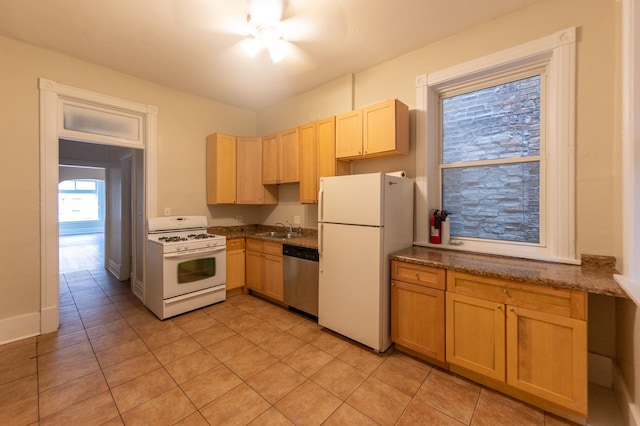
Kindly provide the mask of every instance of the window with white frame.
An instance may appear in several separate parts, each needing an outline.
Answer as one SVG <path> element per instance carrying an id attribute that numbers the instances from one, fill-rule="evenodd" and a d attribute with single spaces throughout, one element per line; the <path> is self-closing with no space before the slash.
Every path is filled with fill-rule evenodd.
<path id="1" fill-rule="evenodd" d="M 575 251 L 574 103 L 575 91 L 575 29 L 571 28 L 547 37 L 435 73 L 417 77 L 417 178 L 418 194 L 416 244 L 429 245 L 429 218 L 432 210 L 447 210 L 452 244 L 446 248 L 573 263 L 577 263 Z"/>

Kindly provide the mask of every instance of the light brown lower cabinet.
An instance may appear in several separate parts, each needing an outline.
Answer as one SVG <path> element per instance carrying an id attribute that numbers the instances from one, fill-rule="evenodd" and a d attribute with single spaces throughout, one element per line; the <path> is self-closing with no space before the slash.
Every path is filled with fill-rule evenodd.
<path id="1" fill-rule="evenodd" d="M 283 302 L 283 267 L 282 244 L 273 242 L 247 238 L 246 243 L 246 282 L 247 288 L 277 301 Z"/>
<path id="2" fill-rule="evenodd" d="M 446 358 L 451 370 L 524 400 L 556 414 L 565 415 L 566 411 L 578 417 L 586 417 L 588 384 L 587 371 L 587 298 L 584 292 L 567 290 L 447 271 L 446 316 Z"/>
<path id="3" fill-rule="evenodd" d="M 441 362 L 445 362 L 445 327 L 444 323 L 445 315 L 445 271 L 441 269 L 431 268 L 404 262 L 392 261 L 391 304 L 392 328 L 392 340 L 400 350 L 400 346 L 415 352 L 414 355 L 422 355 Z"/>
<path id="4" fill-rule="evenodd" d="M 227 295 L 231 295 L 239 293 L 243 291 L 245 284 L 245 238 L 237 238 L 233 239 L 227 240 L 226 253 L 226 289 Z"/>

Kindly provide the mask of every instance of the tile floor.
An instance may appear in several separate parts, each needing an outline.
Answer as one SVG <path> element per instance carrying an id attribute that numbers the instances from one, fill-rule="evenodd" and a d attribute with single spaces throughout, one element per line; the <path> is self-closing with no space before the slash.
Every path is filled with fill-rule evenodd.
<path id="1" fill-rule="evenodd" d="M 570 423 L 393 350 L 377 354 L 320 327 L 313 321 L 253 296 L 239 295 L 217 304 L 161 322 L 133 296 L 126 285 L 115 280 L 103 268 L 61 273 L 61 328 L 57 332 L 0 346 L 0 425 L 56 424 L 65 425 L 117 424 L 188 425 L 254 424 L 258 425 L 565 425 Z M 589 424 L 621 424 L 615 411 L 605 411 Z"/>

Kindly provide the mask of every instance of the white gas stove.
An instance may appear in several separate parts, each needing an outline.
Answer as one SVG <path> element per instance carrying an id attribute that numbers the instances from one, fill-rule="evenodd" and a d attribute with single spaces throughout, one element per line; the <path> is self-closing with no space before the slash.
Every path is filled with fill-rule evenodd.
<path id="1" fill-rule="evenodd" d="M 145 305 L 161 319 L 167 318 L 208 305 L 226 300 L 226 237 L 206 233 L 207 221 L 206 216 L 168 216 L 148 219 L 148 236 L 145 299 Z"/>
<path id="2" fill-rule="evenodd" d="M 207 233 L 207 220 L 205 216 L 168 216 L 148 219 L 148 238 L 150 243 L 160 244 L 163 248 L 163 253 L 184 252 L 204 249 L 226 245 L 226 237 Z"/>

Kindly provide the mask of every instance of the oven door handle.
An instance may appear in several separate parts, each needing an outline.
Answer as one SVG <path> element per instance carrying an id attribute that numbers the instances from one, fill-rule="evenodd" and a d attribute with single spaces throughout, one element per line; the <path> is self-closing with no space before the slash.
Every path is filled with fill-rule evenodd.
<path id="1" fill-rule="evenodd" d="M 219 246 L 219 247 L 199 249 L 186 252 L 182 252 L 166 254 L 164 256 L 165 259 L 190 258 L 191 257 L 200 257 L 204 254 L 212 253 L 217 253 L 226 250 L 226 246 Z"/>

